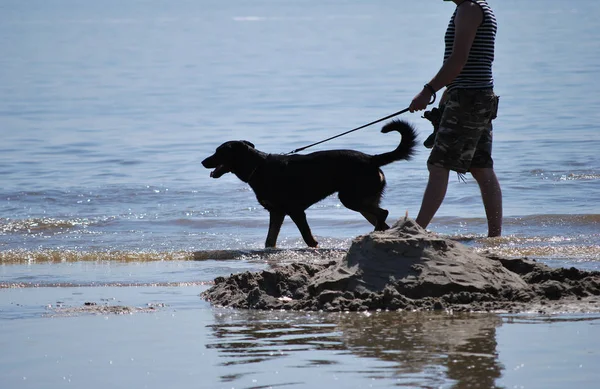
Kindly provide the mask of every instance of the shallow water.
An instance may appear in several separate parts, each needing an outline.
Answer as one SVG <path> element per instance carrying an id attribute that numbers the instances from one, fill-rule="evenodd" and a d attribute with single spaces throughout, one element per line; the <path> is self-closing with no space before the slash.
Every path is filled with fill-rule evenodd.
<path id="1" fill-rule="evenodd" d="M 207 286 L 179 286 L 21 288 L 4 290 L 0 313 L 3 329 L 0 335 L 0 346 L 9 352 L 0 355 L 4 388 L 60 387 L 70 385 L 94 388 L 111 387 L 185 387 L 218 388 L 323 387 L 334 385 L 351 388 L 388 387 L 460 388 L 525 387 L 563 388 L 567 382 L 585 388 L 592 388 L 598 380 L 597 366 L 600 360 L 597 316 L 548 316 L 395 312 L 347 313 L 241 311 L 213 308 L 196 296 Z M 123 315 L 82 313 L 69 307 L 80 308 L 90 300 L 102 305 L 158 308 L 150 313 L 139 312 Z M 127 264 L 130 271 L 139 271 L 139 265 Z"/>
<path id="2" fill-rule="evenodd" d="M 276 261 L 313 260 L 293 223 L 286 219 L 277 245 L 288 250 L 272 260 L 252 254 L 263 246 L 269 219 L 248 187 L 229 174 L 215 181 L 199 163 L 226 139 L 248 139 L 264 152 L 285 153 L 403 109 L 437 69 L 442 55 L 443 33 L 453 5 L 435 1 L 401 3 L 390 1 L 241 1 L 183 0 L 166 3 L 155 0 L 84 2 L 73 0 L 0 1 L 0 136 L 0 348 L 11 351 L 0 356 L 1 387 L 58 387 L 70 382 L 93 386 L 310 387 L 338 384 L 347 387 L 478 387 L 541 387 L 564 387 L 565 381 L 586 388 L 597 382 L 598 316 L 468 318 L 473 336 L 453 345 L 452 338 L 464 323 L 463 318 L 401 314 L 362 316 L 222 311 L 211 308 L 197 296 L 216 276 L 266 268 Z M 480 250 L 535 258 L 551 265 L 600 270 L 600 175 L 599 100 L 592 92 L 600 87 L 600 33 L 596 27 L 600 4 L 592 0 L 528 2 L 508 0 L 492 3 L 500 24 L 495 65 L 496 91 L 501 97 L 499 116 L 495 123 L 494 157 L 504 196 L 504 237 L 486 240 L 485 218 L 475 181 L 452 179 L 445 202 L 429 228 Z M 390 221 L 417 214 L 426 181 L 426 150 L 422 147 L 414 160 L 385 167 L 388 186 L 382 205 L 390 211 Z M 367 222 L 331 197 L 308 209 L 308 220 L 323 249 L 345 250 L 355 236 L 371 231 Z M 377 154 L 395 147 L 399 139 L 374 126 L 310 149 L 349 148 Z M 55 314 L 54 307 L 62 301 L 65 306 L 81 308 L 85 302 L 139 306 L 168 304 L 153 311 L 121 315 Z M 405 114 L 424 139 L 432 129 L 418 114 Z M 251 251 L 240 259 L 215 260 L 211 250 Z M 408 333 L 417 326 L 433 339 Z"/>
<path id="3" fill-rule="evenodd" d="M 184 250 L 258 248 L 264 244 L 268 215 L 257 203 L 249 187 L 230 175 L 214 181 L 199 162 L 225 140 L 246 138 L 265 152 L 284 153 L 402 109 L 439 65 L 443 33 L 452 4 L 431 5 L 426 2 L 400 6 L 390 1 L 336 3 L 304 1 L 291 4 L 202 1 L 180 1 L 168 7 L 158 1 L 103 2 L 101 6 L 70 0 L 28 2 L 6 1 L 0 27 L 0 46 L 6 54 L 0 63 L 0 131 L 3 137 L 0 153 L 0 246 L 2 250 L 150 251 L 170 252 Z M 600 6 L 592 1 L 569 3 L 550 0 L 543 7 L 514 0 L 494 4 L 500 24 L 495 72 L 497 93 L 502 96 L 501 110 L 495 126 L 495 161 L 504 192 L 505 234 L 509 239 L 500 246 L 520 247 L 519 239 L 539 239 L 542 247 L 555 240 L 575 240 L 560 257 L 600 258 L 598 226 L 600 215 L 600 163 L 597 125 L 600 115 L 594 93 L 581 94 L 582 84 L 588 92 L 600 85 L 596 75 L 600 68 L 595 18 Z M 430 228 L 449 235 L 486 236 L 484 214 L 473 178 L 465 184 L 453 178 L 445 202 Z M 383 204 L 394 221 L 408 213 L 416 216 L 426 181 L 427 150 L 422 147 L 414 161 L 397 163 L 384 168 L 389 184 Z M 370 231 L 368 223 L 331 197 L 307 210 L 308 219 L 322 247 L 348 247 L 351 237 Z M 379 134 L 377 125 L 313 148 L 352 148 L 371 153 L 387 151 L 399 141 L 395 136 Z M 304 247 L 294 226 L 287 219 L 279 241 L 281 247 Z M 431 128 L 419 114 L 405 114 L 425 138 Z"/>

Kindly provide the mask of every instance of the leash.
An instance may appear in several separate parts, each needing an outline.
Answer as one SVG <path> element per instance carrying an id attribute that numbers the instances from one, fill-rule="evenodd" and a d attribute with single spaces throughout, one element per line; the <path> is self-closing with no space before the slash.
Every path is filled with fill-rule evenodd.
<path id="1" fill-rule="evenodd" d="M 399 115 L 409 111 L 409 107 L 384 117 L 350 130 L 331 137 L 311 144 L 291 151 L 285 155 L 293 154 L 306 149 L 314 146 L 334 139 L 364 128 L 380 122 Z M 430 105 L 434 103 L 436 99 L 436 95 L 437 94 L 433 93 L 432 98 L 428 105 Z"/>

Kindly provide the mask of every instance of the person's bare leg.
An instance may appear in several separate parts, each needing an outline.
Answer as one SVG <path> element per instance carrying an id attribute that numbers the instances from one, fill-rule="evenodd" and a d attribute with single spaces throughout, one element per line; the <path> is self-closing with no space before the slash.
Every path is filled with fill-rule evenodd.
<path id="1" fill-rule="evenodd" d="M 493 237 L 500 236 L 502 231 L 502 219 L 503 215 L 502 204 L 502 194 L 500 185 L 493 169 L 491 168 L 472 168 L 471 173 L 479 185 L 484 206 L 488 223 L 488 237 Z"/>
<path id="2" fill-rule="evenodd" d="M 426 228 L 434 216 L 444 200 L 447 189 L 449 176 L 449 171 L 448 169 L 428 164 L 429 174 L 429 180 L 423 196 L 421 207 L 418 215 L 416 221 L 421 227 Z"/>

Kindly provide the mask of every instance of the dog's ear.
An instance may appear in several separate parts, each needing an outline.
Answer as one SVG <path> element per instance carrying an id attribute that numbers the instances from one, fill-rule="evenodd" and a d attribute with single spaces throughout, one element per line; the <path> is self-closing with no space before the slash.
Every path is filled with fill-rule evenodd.
<path id="1" fill-rule="evenodd" d="M 254 144 L 248 141 L 244 140 L 241 141 L 246 144 L 248 146 L 252 148 L 255 148 Z"/>

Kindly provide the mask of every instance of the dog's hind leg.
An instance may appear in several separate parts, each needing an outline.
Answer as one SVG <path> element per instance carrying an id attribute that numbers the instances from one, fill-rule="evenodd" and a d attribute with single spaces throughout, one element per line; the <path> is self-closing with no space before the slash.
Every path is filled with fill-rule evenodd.
<path id="1" fill-rule="evenodd" d="M 277 239 L 282 225 L 285 217 L 285 213 L 277 211 L 270 211 L 270 219 L 269 228 L 265 244 L 265 248 L 275 248 Z"/>
<path id="2" fill-rule="evenodd" d="M 307 222 L 306 215 L 304 211 L 297 211 L 299 212 L 290 213 L 290 217 L 297 226 L 304 240 L 309 247 L 317 247 L 318 243 L 313 236 L 309 226 Z"/>
<path id="3" fill-rule="evenodd" d="M 379 207 L 379 203 L 381 196 L 381 192 L 366 198 L 359 198 L 353 194 L 348 194 L 348 192 L 339 192 L 339 198 L 343 205 L 349 209 L 359 212 L 375 227 L 375 231 L 382 231 L 391 228 L 385 222 L 386 219 L 389 213 L 388 211 Z"/>
<path id="4" fill-rule="evenodd" d="M 375 231 L 382 231 L 386 230 L 390 228 L 388 224 L 385 221 L 389 213 L 387 210 L 377 207 L 376 207 L 375 211 L 371 210 L 367 211 L 363 210 L 359 212 L 375 227 Z"/>

